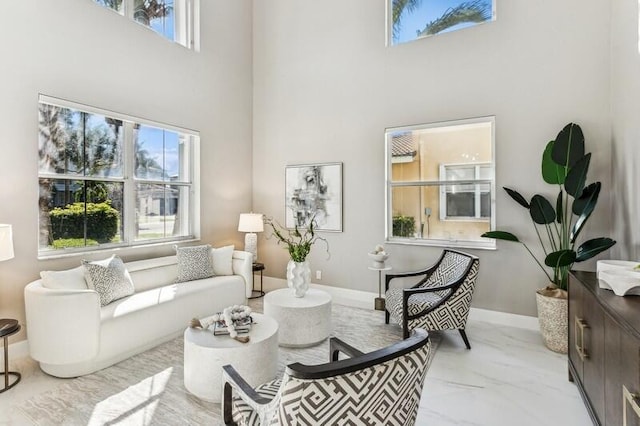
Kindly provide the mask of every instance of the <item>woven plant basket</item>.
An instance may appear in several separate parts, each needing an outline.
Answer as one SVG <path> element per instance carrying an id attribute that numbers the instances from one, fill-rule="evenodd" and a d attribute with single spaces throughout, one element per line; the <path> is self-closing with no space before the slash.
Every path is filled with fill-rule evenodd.
<path id="1" fill-rule="evenodd" d="M 549 349 L 555 352 L 565 354 L 568 352 L 568 305 L 567 292 L 556 288 L 548 287 L 536 291 L 536 299 L 537 305 L 539 326 L 545 346 Z"/>

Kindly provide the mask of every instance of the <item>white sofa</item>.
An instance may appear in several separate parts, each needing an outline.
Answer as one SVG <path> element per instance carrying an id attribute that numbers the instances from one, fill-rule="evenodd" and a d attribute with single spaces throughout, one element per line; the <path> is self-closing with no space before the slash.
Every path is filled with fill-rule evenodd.
<path id="1" fill-rule="evenodd" d="M 204 317 L 235 304 L 246 304 L 246 298 L 250 297 L 253 285 L 252 254 L 234 250 L 232 262 L 233 275 L 221 276 L 179 283 L 174 283 L 177 273 L 177 256 L 171 256 L 125 263 L 134 284 L 135 293 L 102 307 L 97 291 L 86 289 L 45 288 L 41 278 L 27 285 L 25 291 L 27 333 L 31 357 L 40 363 L 41 369 L 51 375 L 59 377 L 74 377 L 88 374 L 109 366 L 178 336 L 188 325 L 190 319 Z M 83 273 L 80 266 L 75 273 Z"/>

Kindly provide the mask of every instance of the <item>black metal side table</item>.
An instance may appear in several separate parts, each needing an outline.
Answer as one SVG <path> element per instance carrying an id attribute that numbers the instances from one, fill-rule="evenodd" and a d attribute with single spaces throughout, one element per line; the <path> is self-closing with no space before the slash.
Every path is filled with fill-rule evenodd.
<path id="1" fill-rule="evenodd" d="M 263 263 L 259 263 L 255 262 L 257 263 L 253 263 L 253 269 L 252 267 L 253 273 L 260 271 L 260 290 L 252 290 L 252 296 L 248 299 L 253 299 L 262 297 L 266 294 L 263 290 L 263 271 L 265 270 L 265 266 Z M 258 293 L 255 296 L 254 293 Z"/>
<path id="2" fill-rule="evenodd" d="M 4 388 L 0 389 L 0 394 L 10 389 L 20 382 L 21 378 L 21 374 L 17 372 L 13 372 L 9 371 L 8 360 L 8 337 L 15 334 L 20 331 L 21 327 L 16 319 L 0 319 L 0 336 L 4 341 L 4 371 L 0 373 L 4 375 Z M 10 385 L 9 376 L 15 376 L 14 380 Z"/>

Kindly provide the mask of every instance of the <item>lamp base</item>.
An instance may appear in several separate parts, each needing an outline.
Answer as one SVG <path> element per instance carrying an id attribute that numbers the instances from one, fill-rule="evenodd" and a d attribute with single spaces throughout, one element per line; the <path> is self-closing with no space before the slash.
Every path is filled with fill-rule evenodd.
<path id="1" fill-rule="evenodd" d="M 254 264 L 257 260 L 257 234 L 255 233 L 246 233 L 245 238 L 245 244 L 244 251 L 246 251 L 253 254 L 253 262 Z"/>

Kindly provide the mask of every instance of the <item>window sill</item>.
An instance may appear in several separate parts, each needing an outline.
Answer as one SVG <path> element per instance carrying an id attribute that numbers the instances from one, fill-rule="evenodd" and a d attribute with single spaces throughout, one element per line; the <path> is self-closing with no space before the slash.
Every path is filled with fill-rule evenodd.
<path id="1" fill-rule="evenodd" d="M 415 238 L 403 238 L 394 237 L 386 239 L 386 243 L 391 244 L 406 245 L 439 247 L 452 248 L 479 249 L 484 250 L 497 250 L 495 240 L 486 241 L 455 240 L 454 239 L 448 240 L 425 239 Z"/>
<path id="2" fill-rule="evenodd" d="M 79 249 L 62 249 L 39 252 L 37 259 L 40 260 L 48 260 L 81 256 L 88 256 L 95 253 L 106 254 L 115 254 L 124 251 L 132 251 L 140 249 L 151 248 L 166 246 L 172 246 L 177 244 L 195 242 L 200 241 L 200 238 L 194 237 L 186 237 L 182 239 L 167 241 L 161 241 L 145 243 L 140 243 L 129 245 L 118 245 L 106 246 L 103 248 L 89 250 Z"/>

